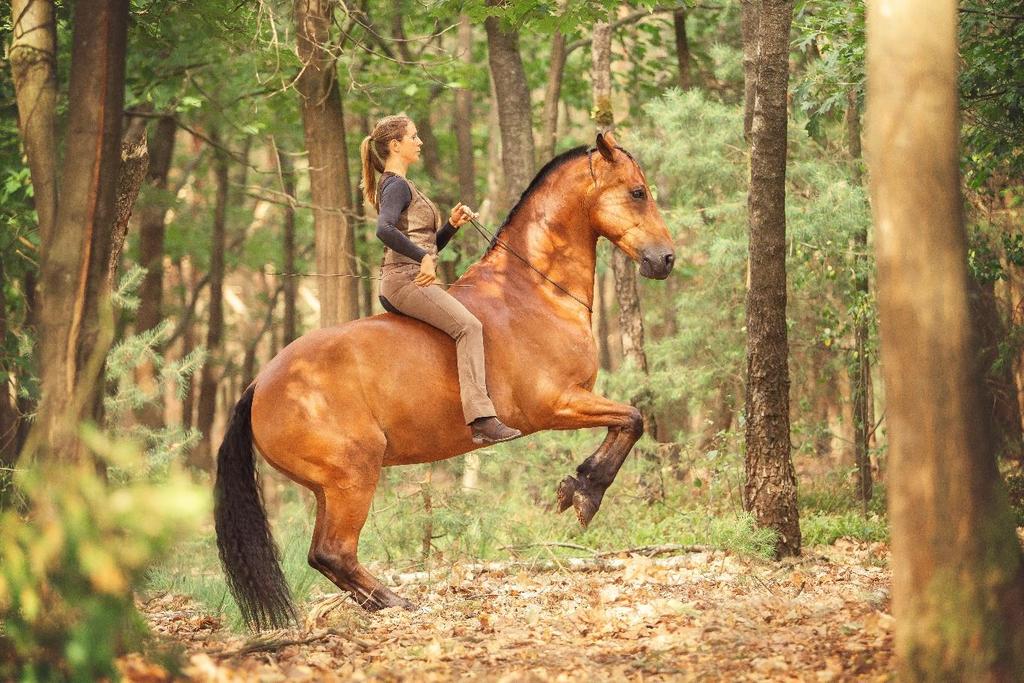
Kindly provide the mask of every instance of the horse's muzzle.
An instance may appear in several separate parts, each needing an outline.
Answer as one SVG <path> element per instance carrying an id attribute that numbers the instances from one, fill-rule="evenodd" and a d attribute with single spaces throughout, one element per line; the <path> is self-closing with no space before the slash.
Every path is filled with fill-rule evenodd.
<path id="1" fill-rule="evenodd" d="M 646 249 L 640 253 L 639 266 L 640 274 L 645 277 L 655 279 L 663 279 L 667 278 L 673 268 L 675 259 L 673 249 L 665 247 L 655 247 Z"/>

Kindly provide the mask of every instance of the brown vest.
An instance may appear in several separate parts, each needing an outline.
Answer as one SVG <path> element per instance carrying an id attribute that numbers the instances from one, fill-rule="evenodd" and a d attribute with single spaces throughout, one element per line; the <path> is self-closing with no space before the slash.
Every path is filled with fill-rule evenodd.
<path id="1" fill-rule="evenodd" d="M 415 244 L 433 256 L 437 254 L 436 233 L 441 227 L 440 213 L 437 208 L 417 187 L 411 180 L 406 179 L 412 194 L 410 202 L 397 221 L 396 227 Z M 418 265 L 416 261 L 385 246 L 382 267 L 414 264 Z M 385 178 L 393 174 L 386 172 L 381 178 L 378 189 Z"/>

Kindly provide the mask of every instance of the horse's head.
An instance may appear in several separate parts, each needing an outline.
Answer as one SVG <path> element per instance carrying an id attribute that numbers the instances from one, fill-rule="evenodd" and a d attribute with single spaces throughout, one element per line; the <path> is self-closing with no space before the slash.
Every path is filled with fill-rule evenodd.
<path id="1" fill-rule="evenodd" d="M 597 135 L 596 148 L 600 155 L 591 154 L 590 164 L 595 186 L 590 192 L 588 202 L 589 219 L 593 228 L 639 264 L 640 274 L 647 278 L 665 279 L 673 268 L 675 256 L 672 239 L 652 197 L 644 175 L 634 158 L 617 145 L 611 133 Z"/>

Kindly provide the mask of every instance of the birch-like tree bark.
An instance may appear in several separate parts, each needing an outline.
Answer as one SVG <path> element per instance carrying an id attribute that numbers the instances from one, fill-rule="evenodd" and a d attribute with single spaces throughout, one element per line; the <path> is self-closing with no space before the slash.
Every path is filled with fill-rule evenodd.
<path id="1" fill-rule="evenodd" d="M 746 413 L 746 438 L 744 504 L 760 526 L 773 529 L 778 533 L 775 550 L 777 557 L 800 554 L 801 543 L 796 494 L 796 480 L 790 451 L 788 341 L 786 322 L 786 185 L 788 61 L 793 0 L 762 0 L 759 11 L 754 113 L 751 130 L 751 172 L 748 199 L 749 223 L 749 284 L 746 303 L 747 344 Z"/>

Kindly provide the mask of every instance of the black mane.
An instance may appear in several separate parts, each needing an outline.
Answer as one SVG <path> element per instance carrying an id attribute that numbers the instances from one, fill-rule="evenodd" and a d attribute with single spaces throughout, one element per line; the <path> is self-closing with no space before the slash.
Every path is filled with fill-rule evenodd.
<path id="1" fill-rule="evenodd" d="M 512 208 L 492 239 L 485 254 L 490 252 L 496 246 L 496 239 L 509 224 L 517 214 L 519 210 L 526 202 L 531 195 L 542 182 L 557 169 L 568 162 L 587 155 L 589 149 L 585 144 L 568 150 L 551 159 L 536 175 L 528 187 L 524 190 L 516 204 Z"/>

